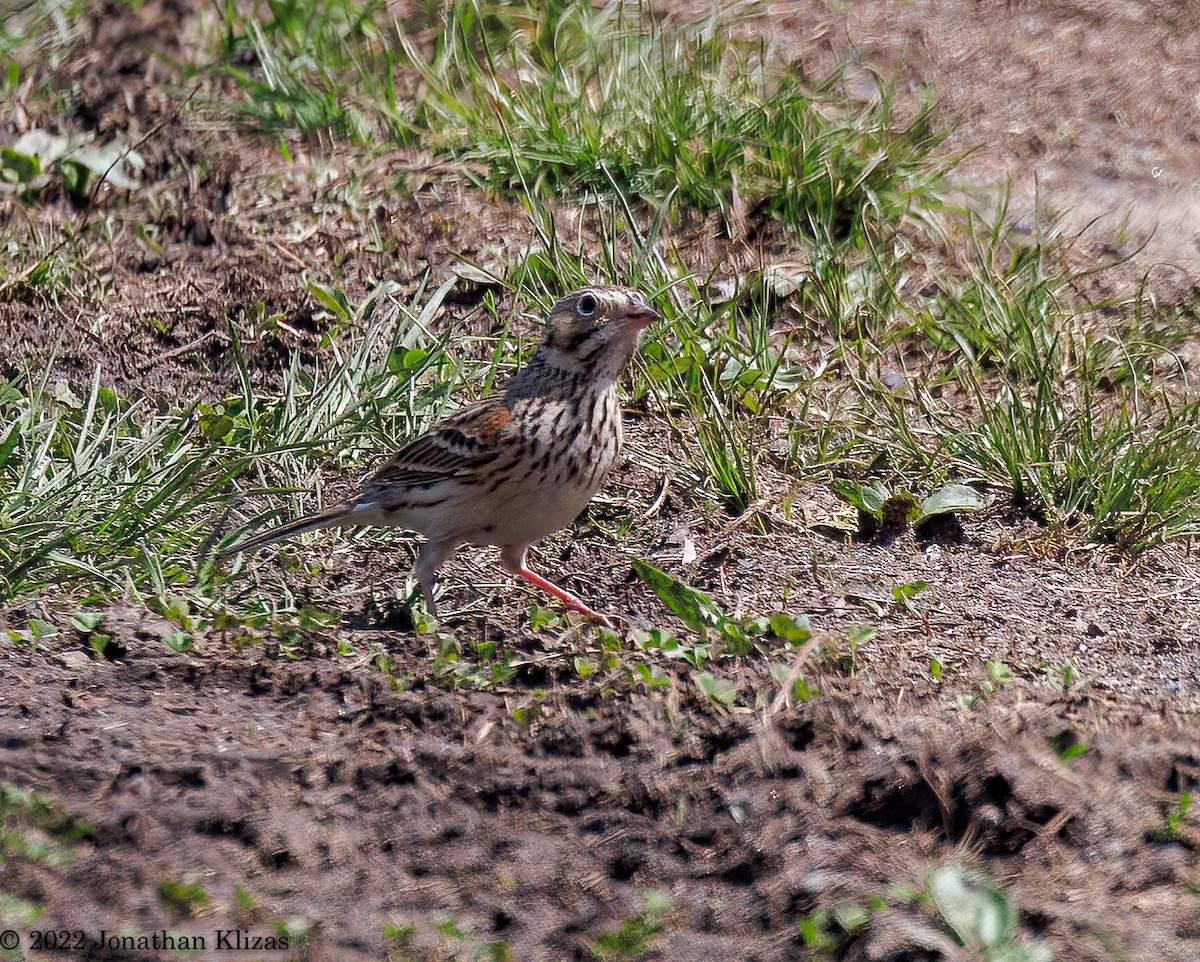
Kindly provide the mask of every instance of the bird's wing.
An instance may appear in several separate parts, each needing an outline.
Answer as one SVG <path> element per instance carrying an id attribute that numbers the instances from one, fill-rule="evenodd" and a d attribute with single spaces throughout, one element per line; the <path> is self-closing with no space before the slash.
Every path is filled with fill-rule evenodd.
<path id="1" fill-rule="evenodd" d="M 373 500 L 373 495 L 424 485 L 444 479 L 470 477 L 491 461 L 508 433 L 504 429 L 511 423 L 512 415 L 503 395 L 494 395 L 461 408 L 403 447 L 366 483 L 360 500 Z"/>

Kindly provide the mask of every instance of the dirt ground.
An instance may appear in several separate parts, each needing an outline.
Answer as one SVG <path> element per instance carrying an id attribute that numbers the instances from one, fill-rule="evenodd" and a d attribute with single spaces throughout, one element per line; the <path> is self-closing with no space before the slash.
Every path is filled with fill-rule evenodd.
<path id="1" fill-rule="evenodd" d="M 1194 962 L 1200 955 L 1200 834 L 1194 817 L 1166 831 L 1181 793 L 1200 788 L 1200 563 L 1189 545 L 1150 552 L 1135 565 L 1051 544 L 997 509 L 969 519 L 961 539 L 926 545 L 906 535 L 886 545 L 842 544 L 763 512 L 768 532 L 700 511 L 669 491 L 654 512 L 668 430 L 636 415 L 629 420 L 629 456 L 596 507 L 633 505 L 640 520 L 623 542 L 561 534 L 540 551 L 572 572 L 567 584 L 645 626 L 669 617 L 628 568 L 634 555 L 675 570 L 733 612 L 776 610 L 784 591 L 826 640 L 870 623 L 876 636 L 815 676 L 821 696 L 794 706 L 777 702 L 778 681 L 750 664 L 717 669 L 768 706 L 752 712 L 714 710 L 681 676 L 650 694 L 610 694 L 569 667 L 594 641 L 531 629 L 527 595 L 507 583 L 485 552 L 466 552 L 446 570 L 462 637 L 504 636 L 529 654 L 512 680 L 492 691 L 452 690 L 430 674 L 430 639 L 379 628 L 362 597 L 348 600 L 340 637 L 361 651 L 378 642 L 392 655 L 395 686 L 365 658 L 327 657 L 333 638 L 316 639 L 311 658 L 290 661 L 262 643 L 242 648 L 214 629 L 187 655 L 162 645 L 168 624 L 134 604 L 113 607 L 106 628 L 125 649 L 118 660 L 96 660 L 65 635 L 37 654 L 0 645 L 0 781 L 32 790 L 87 827 L 67 867 L 17 856 L 0 863 L 0 892 L 46 906 L 37 929 L 186 933 L 209 936 L 208 958 L 381 959 L 384 924 L 417 927 L 412 958 L 465 958 L 502 939 L 514 960 L 592 959 L 596 937 L 640 913 L 647 889 L 671 899 L 649 957 L 676 962 L 806 959 L 797 920 L 818 910 L 885 902 L 835 956 L 852 960 L 971 959 L 930 911 L 896 894 L 956 858 L 985 869 L 1022 909 L 1022 937 L 1046 940 L 1058 961 Z M 263 301 L 285 322 L 246 345 L 255 376 L 267 379 L 296 351 L 315 352 L 322 329 L 302 276 L 336 277 L 353 302 L 386 276 L 410 291 L 464 257 L 484 264 L 524 249 L 528 229 L 517 205 L 486 204 L 428 157 L 409 151 L 384 155 L 353 197 L 335 191 L 329 173 L 358 159 L 294 144 L 292 165 L 271 144 L 216 136 L 195 113 L 178 114 L 161 57 L 176 51 L 197 12 L 186 0 L 149 0 L 134 14 L 100 10 L 91 37 L 55 74 L 78 105 L 69 128 L 143 137 L 149 177 L 113 243 L 85 265 L 94 293 L 58 301 L 17 285 L 0 302 L 0 374 L 52 362 L 63 377 L 86 380 L 100 359 L 104 381 L 126 395 L 218 397 L 235 387 L 225 321 Z M 1102 260 L 1148 239 L 1125 279 L 1148 275 L 1164 301 L 1186 302 L 1200 284 L 1199 19 L 1190 2 L 868 3 L 772 3 L 738 29 L 763 32 L 814 75 L 848 53 L 909 85 L 935 84 L 954 151 L 976 147 L 959 176 L 984 190 L 1011 176 L 1019 200 L 1093 225 L 1079 252 Z M 218 928 L 269 934 L 285 919 L 309 933 L 279 954 L 212 950 Z M 85 216 L 61 199 L 34 210 L 0 204 L 0 218 L 42 239 Z M 406 559 L 363 543 L 330 563 L 379 571 L 381 590 L 403 581 Z M 185 913 L 160 896 L 163 880 L 200 881 L 212 902 Z M 821 494 L 785 477 L 767 481 L 816 517 L 829 508 Z M 0 612 L 0 628 L 64 610 L 49 599 Z M 922 579 L 933 586 L 905 611 L 889 606 L 892 586 Z M 177 958 L 176 954 L 87 948 L 80 959 Z M 141 219 L 160 225 L 154 247 L 122 228 Z M 396 246 L 385 258 L 367 242 L 373 224 Z M 680 531 L 695 540 L 697 560 L 680 564 Z M 453 303 L 437 323 L 460 323 L 473 306 Z M 22 123 L 14 106 L 0 106 L 6 137 Z M 1012 679 L 988 680 L 987 661 L 1007 663 Z M 1114 236 L 1126 215 L 1133 241 Z"/>

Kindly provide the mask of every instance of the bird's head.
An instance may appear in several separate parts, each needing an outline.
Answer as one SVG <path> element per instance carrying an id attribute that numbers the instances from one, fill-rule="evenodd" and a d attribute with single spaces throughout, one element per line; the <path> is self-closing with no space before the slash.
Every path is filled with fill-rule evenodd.
<path id="1" fill-rule="evenodd" d="M 550 311 L 540 350 L 547 364 L 575 373 L 615 380 L 635 352 L 641 332 L 660 317 L 641 293 L 630 289 L 610 286 L 589 286 L 572 292 L 558 301 Z"/>

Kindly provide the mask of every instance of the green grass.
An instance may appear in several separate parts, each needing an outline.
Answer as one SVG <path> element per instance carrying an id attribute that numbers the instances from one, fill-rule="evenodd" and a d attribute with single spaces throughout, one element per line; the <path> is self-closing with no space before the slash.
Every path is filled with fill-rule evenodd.
<path id="1" fill-rule="evenodd" d="M 808 480 L 846 476 L 924 497 L 951 481 L 985 487 L 1016 510 L 1090 543 L 1111 546 L 1130 556 L 1168 541 L 1193 537 L 1200 528 L 1200 399 L 1172 351 L 1195 330 L 1194 305 L 1160 306 L 1145 287 L 1120 303 L 1087 304 L 1076 293 L 1084 279 L 1064 266 L 1064 244 L 1051 235 L 1025 244 L 1011 234 L 1004 195 L 989 219 L 962 214 L 956 263 L 923 270 L 924 285 L 916 287 L 904 243 L 813 260 L 803 284 L 790 296 L 836 345 L 821 376 L 807 382 L 825 406 L 824 424 L 802 419 L 788 432 L 787 461 Z M 893 380 L 885 384 L 880 372 L 890 369 Z"/>
<path id="2" fill-rule="evenodd" d="M 843 93 L 838 73 L 810 88 L 789 67 L 769 61 L 761 47 L 733 42 L 715 18 L 674 29 L 663 27 L 627 4 L 612 4 L 595 11 L 589 3 L 570 1 L 528 7 L 468 2 L 454 3 L 432 57 L 427 58 L 405 37 L 407 62 L 419 71 L 425 88 L 415 104 L 413 124 L 425 143 L 486 166 L 492 188 L 547 196 L 613 188 L 655 204 L 670 196 L 678 205 L 721 212 L 734 227 L 749 216 L 772 216 L 790 227 L 821 237 L 858 237 L 873 223 L 896 224 L 916 205 L 929 205 L 943 170 L 930 156 L 942 137 L 931 126 L 928 104 L 903 125 L 897 121 L 886 84 L 871 101 L 859 104 Z"/>
<path id="3" fill-rule="evenodd" d="M 420 293 L 414 305 L 396 303 L 382 286 L 359 307 L 358 321 L 377 320 L 369 333 L 347 348 L 334 344 L 316 369 L 303 369 L 294 360 L 274 394 L 257 391 L 241 361 L 242 392 L 216 404 L 201 404 L 160 413 L 143 403 L 123 400 L 101 384 L 98 370 L 87 396 L 77 396 L 66 383 L 26 377 L 0 386 L 0 510 L 0 603 L 43 592 L 71 592 L 83 600 L 131 591 L 162 601 L 183 587 L 209 596 L 226 577 L 214 559 L 215 547 L 240 527 L 258 524 L 276 512 L 257 499 L 264 493 L 308 492 L 318 468 L 360 463 L 370 452 L 393 446 L 438 414 L 448 395 L 454 368 L 442 344 L 428 336 L 423 324 L 449 288 Z M 293 495 L 289 500 L 294 510 L 313 503 Z"/>
<path id="4" fill-rule="evenodd" d="M 182 65 L 191 73 L 203 73 L 235 83 L 245 94 L 232 105 L 247 121 L 268 132 L 280 134 L 291 130 L 335 140 L 367 143 L 381 135 L 404 141 L 407 129 L 398 114 L 393 43 L 387 31 L 386 4 L 381 0 L 342 3 L 335 0 L 271 0 L 259 6 L 226 1 L 215 31 L 218 37 L 210 62 L 201 69 L 195 64 Z"/>
<path id="5" fill-rule="evenodd" d="M 67 2 L 51 3 L 44 0 L 16 0 L 8 4 L 0 17 L 0 57 L 7 61 L 0 91 L 16 90 L 22 71 L 29 68 L 55 69 L 62 59 L 81 38 L 80 23 L 82 16 L 95 6 L 95 0 L 67 0 Z"/>

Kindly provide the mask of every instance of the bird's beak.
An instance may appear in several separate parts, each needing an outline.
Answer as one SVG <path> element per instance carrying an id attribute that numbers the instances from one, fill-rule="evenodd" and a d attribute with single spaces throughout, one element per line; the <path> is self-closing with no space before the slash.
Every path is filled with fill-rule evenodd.
<path id="1" fill-rule="evenodd" d="M 639 331 L 660 320 L 661 316 L 644 298 L 638 297 L 632 302 L 627 319 L 629 324 Z"/>

